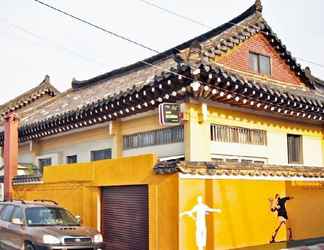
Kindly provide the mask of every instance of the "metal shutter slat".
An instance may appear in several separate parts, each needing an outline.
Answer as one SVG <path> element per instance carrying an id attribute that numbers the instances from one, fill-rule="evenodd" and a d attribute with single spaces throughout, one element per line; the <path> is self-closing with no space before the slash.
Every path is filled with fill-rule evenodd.
<path id="1" fill-rule="evenodd" d="M 127 186 L 105 187 L 102 190 L 102 231 L 106 245 L 106 249 L 113 250 L 148 250 L 149 246 L 148 225 L 148 189 L 146 185 L 139 185 L 137 186 Z"/>

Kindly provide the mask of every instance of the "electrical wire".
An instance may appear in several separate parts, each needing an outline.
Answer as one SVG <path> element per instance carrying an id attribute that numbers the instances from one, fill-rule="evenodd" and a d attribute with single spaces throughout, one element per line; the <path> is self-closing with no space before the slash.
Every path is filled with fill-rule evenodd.
<path id="1" fill-rule="evenodd" d="M 95 59 L 94 59 L 84 56 L 78 52 L 69 48 L 65 47 L 65 46 L 51 40 L 43 36 L 41 36 L 19 25 L 12 23 L 11 23 L 6 20 L 4 20 L 0 19 L 0 22 L 2 22 L 11 27 L 15 29 L 28 35 L 29 36 L 33 37 L 33 38 L 43 42 L 48 42 L 46 43 L 50 44 L 57 49 L 64 51 L 85 61 L 90 63 L 94 63 L 97 65 L 104 66 L 108 66 L 103 63 Z"/>
<path id="2" fill-rule="evenodd" d="M 74 15 L 62 10 L 55 7 L 39 0 L 32 0 L 55 11 L 86 24 L 92 27 L 100 30 L 111 35 L 143 48 L 157 54 L 161 53 L 161 52 L 142 43 L 132 40 L 132 39 L 109 30 L 105 28 L 90 22 L 82 18 L 80 18 Z M 176 15 L 179 17 L 184 18 L 187 20 L 193 21 L 197 24 L 208 26 L 199 21 L 197 21 L 191 18 L 179 14 L 175 12 L 159 6 L 150 2 L 146 0 L 137 0 L 148 4 L 149 4 L 162 10 L 166 11 L 171 14 Z M 308 60 L 302 58 L 298 58 L 298 59 L 306 62 L 311 63 L 324 68 L 324 65 Z M 156 66 L 147 62 L 144 60 L 142 60 L 143 63 L 149 65 L 157 67 Z M 230 22 L 226 22 L 226 23 L 238 26 L 240 26 L 241 25 Z"/>
<path id="3" fill-rule="evenodd" d="M 200 21 L 184 15 L 174 11 L 166 8 L 147 0 L 136 0 L 143 3 L 147 5 L 158 9 L 172 15 L 182 19 L 201 26 L 207 28 L 213 29 L 214 27 L 211 26 L 204 23 Z M 296 59 L 315 65 L 319 67 L 323 67 L 324 69 L 324 65 L 313 61 L 298 57 L 296 57 Z M 246 26 L 238 24 L 231 22 L 225 22 L 225 24 L 230 24 L 234 26 L 245 28 L 246 28 Z M 231 33 L 225 31 L 222 33 Z"/>
<path id="4" fill-rule="evenodd" d="M 102 31 L 118 38 L 126 41 L 133 44 L 141 47 L 155 53 L 160 53 L 159 51 L 152 48 L 146 45 L 139 42 L 133 40 L 125 36 L 119 34 L 115 32 L 109 30 L 105 28 L 95 24 L 82 18 L 80 18 L 74 15 L 62 10 L 55 7 L 39 0 L 32 0 L 53 10 L 62 14 L 70 17 L 73 19 L 77 20 L 94 28 L 98 29 Z"/>

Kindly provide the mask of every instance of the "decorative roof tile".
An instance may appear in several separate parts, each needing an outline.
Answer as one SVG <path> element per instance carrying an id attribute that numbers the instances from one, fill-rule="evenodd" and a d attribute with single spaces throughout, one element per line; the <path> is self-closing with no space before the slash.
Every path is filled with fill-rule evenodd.
<path id="1" fill-rule="evenodd" d="M 324 168 L 322 167 L 293 166 L 271 165 L 250 164 L 248 165 L 239 163 L 235 164 L 229 164 L 225 163 L 221 164 L 213 162 L 196 162 L 175 161 L 171 162 L 160 162 L 155 165 L 154 170 L 156 174 L 167 174 L 180 173 L 186 175 L 201 176 L 217 176 L 240 177 L 267 177 L 294 178 L 301 178 L 301 177 L 309 179 L 324 179 Z"/>
<path id="2" fill-rule="evenodd" d="M 262 9 L 261 1 L 257 0 L 254 5 L 240 15 L 228 22 L 206 33 L 168 50 L 145 60 L 95 77 L 84 81 L 73 80 L 72 88 L 54 98 L 44 105 L 27 113 L 21 120 L 22 125 L 19 130 L 20 141 L 26 141 L 43 137 L 123 117 L 140 112 L 144 112 L 150 109 L 155 109 L 162 101 L 179 101 L 187 97 L 206 98 L 219 102 L 228 102 L 233 105 L 239 105 L 242 100 L 238 102 L 233 102 L 235 95 L 242 97 L 245 102 L 244 107 L 254 108 L 253 104 L 257 102 L 262 103 L 264 110 L 268 109 L 268 103 L 272 104 L 271 111 L 279 113 L 288 117 L 297 114 L 307 119 L 322 119 L 323 96 L 315 91 L 316 86 L 320 86 L 322 83 L 303 70 L 270 27 L 261 15 Z M 190 48 L 201 49 L 205 57 L 211 57 L 225 53 L 231 48 L 246 40 L 250 36 L 258 32 L 263 33 L 291 67 L 312 89 L 305 91 L 298 89 L 281 87 L 271 82 L 252 79 L 242 74 L 208 64 L 204 61 L 201 65 L 185 61 L 180 53 Z M 198 92 L 193 91 L 191 85 L 192 79 L 196 79 L 201 86 Z M 218 99 L 214 93 L 227 94 L 228 99 L 224 98 Z M 3 133 L 0 133 L 0 146 L 3 142 Z M 307 107 L 302 99 L 310 101 Z M 194 73 L 199 66 L 201 69 L 198 74 Z M 287 110 L 280 110 L 285 106 Z M 166 83 L 170 81 L 171 85 Z"/>
<path id="3" fill-rule="evenodd" d="M 42 183 L 42 177 L 40 176 L 21 175 L 17 176 L 13 178 L 13 183 L 14 185 L 25 184 L 31 184 Z"/>
<path id="4" fill-rule="evenodd" d="M 30 90 L 0 106 L 0 114 L 3 118 L 6 114 L 10 112 L 14 112 L 32 103 L 40 98 L 45 95 L 48 95 L 52 97 L 58 94 L 60 92 L 52 85 L 51 85 L 49 76 L 47 75 L 46 75 L 43 81 L 36 87 Z"/>

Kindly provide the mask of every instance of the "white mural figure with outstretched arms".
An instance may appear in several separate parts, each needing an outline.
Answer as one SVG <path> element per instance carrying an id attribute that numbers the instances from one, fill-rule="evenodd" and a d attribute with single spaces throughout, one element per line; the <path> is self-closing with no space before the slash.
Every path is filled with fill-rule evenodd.
<path id="1" fill-rule="evenodd" d="M 198 248 L 198 250 L 202 250 L 206 247 L 207 237 L 207 233 L 206 216 L 207 214 L 212 212 L 216 212 L 220 213 L 222 209 L 215 209 L 208 207 L 205 203 L 204 205 L 202 196 L 198 196 L 197 201 L 198 201 L 197 205 L 194 206 L 192 210 L 185 212 L 180 213 L 180 217 L 182 217 L 186 215 L 189 216 L 195 220 L 196 224 L 196 244 Z"/>

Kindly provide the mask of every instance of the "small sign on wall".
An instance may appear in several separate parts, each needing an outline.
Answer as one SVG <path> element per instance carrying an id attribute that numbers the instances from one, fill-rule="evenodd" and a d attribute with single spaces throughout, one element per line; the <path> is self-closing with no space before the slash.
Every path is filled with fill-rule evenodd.
<path id="1" fill-rule="evenodd" d="M 2 183 L 0 183 L 0 201 L 4 201 L 4 184 Z"/>
<path id="2" fill-rule="evenodd" d="M 181 123 L 180 114 L 181 116 L 181 111 L 180 104 L 174 103 L 163 103 L 159 105 L 159 118 L 160 124 L 164 126 L 167 125 L 177 125 Z"/>

